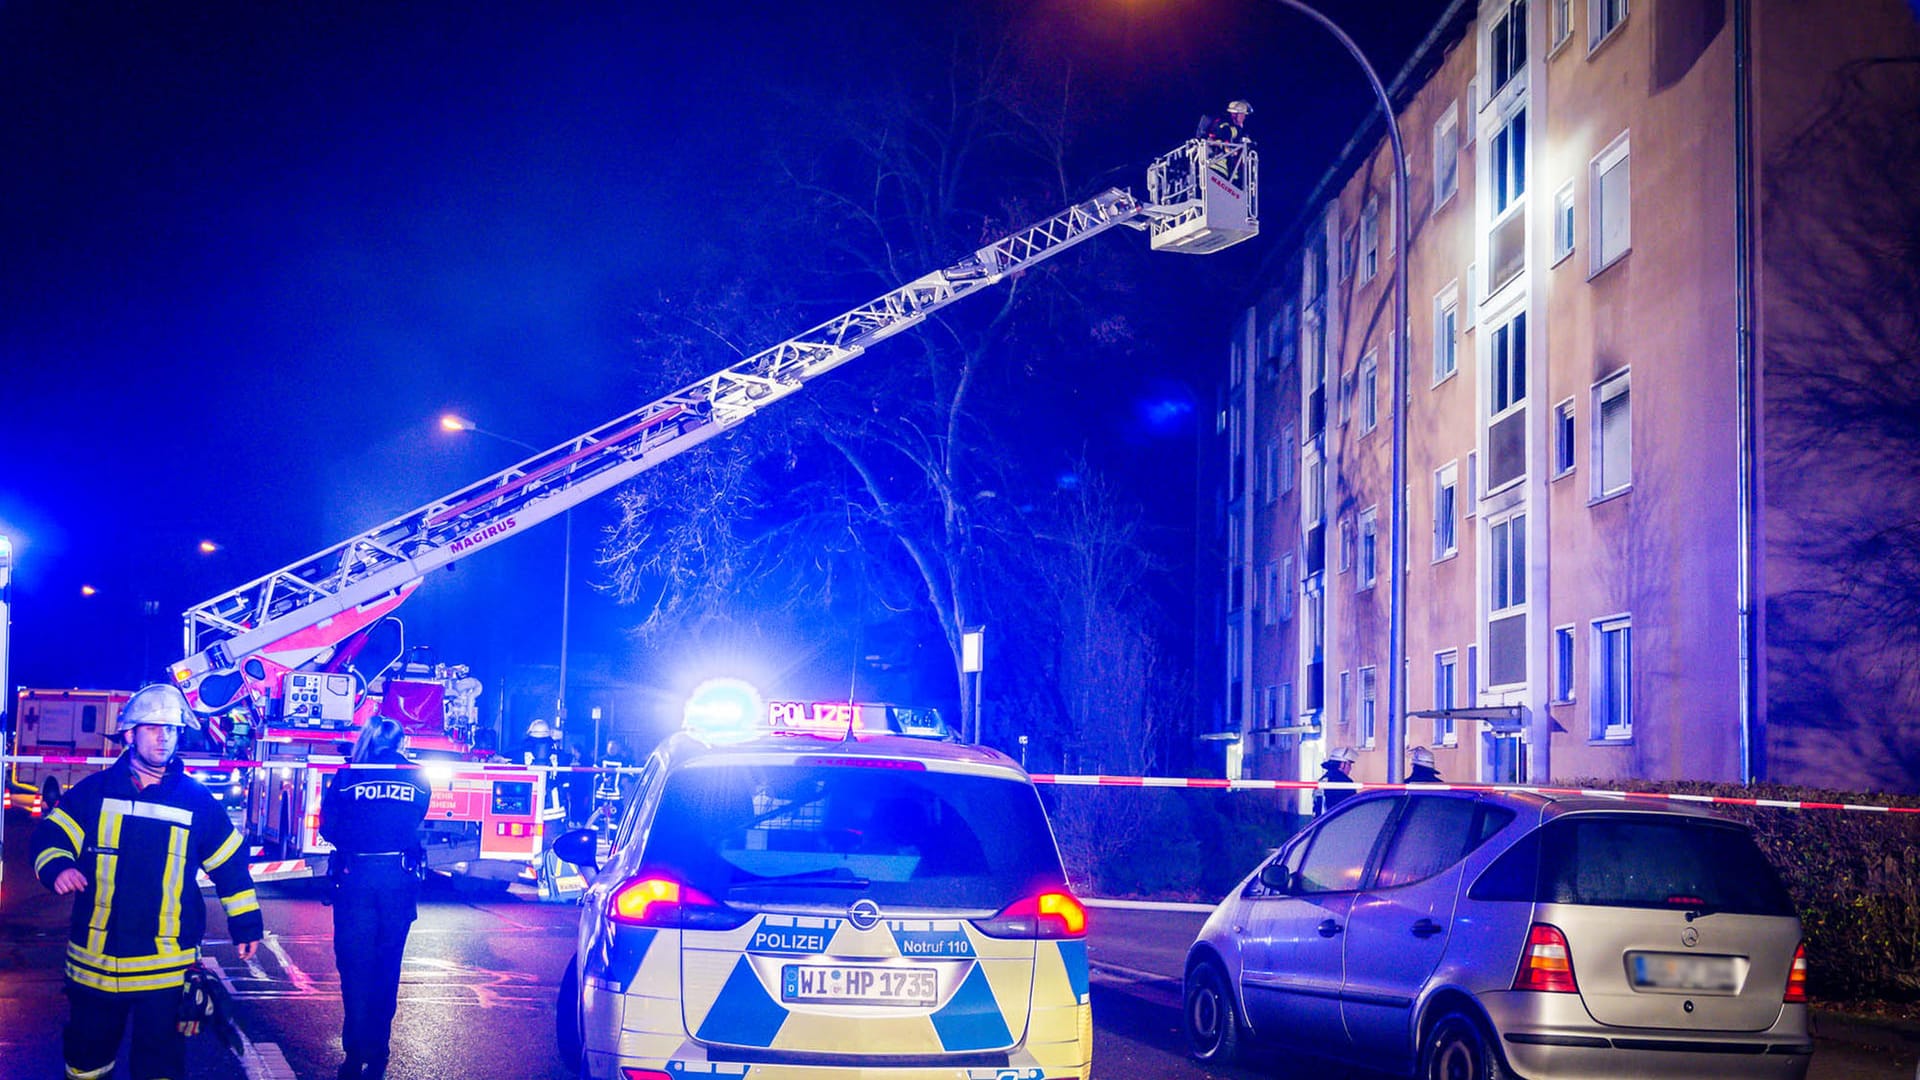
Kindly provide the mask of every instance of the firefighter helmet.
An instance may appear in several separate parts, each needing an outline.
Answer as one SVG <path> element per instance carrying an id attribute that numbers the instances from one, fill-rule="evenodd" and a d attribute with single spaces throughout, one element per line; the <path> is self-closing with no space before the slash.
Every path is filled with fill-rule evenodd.
<path id="1" fill-rule="evenodd" d="M 116 724 L 119 731 L 129 731 L 135 726 L 150 725 L 199 730 L 201 725 L 191 708 L 183 692 L 169 684 L 157 683 L 142 688 L 133 694 L 119 712 Z"/>
<path id="2" fill-rule="evenodd" d="M 1231 102 L 1227 108 L 1227 112 L 1231 114 L 1235 113 L 1244 114 L 1249 116 L 1253 114 L 1253 109 L 1250 103 L 1244 99 L 1236 99 Z"/>
<path id="3" fill-rule="evenodd" d="M 1423 766 L 1431 769 L 1436 766 L 1436 759 L 1433 751 L 1424 746 L 1417 746 L 1411 749 L 1411 764 L 1417 768 Z"/>
<path id="4" fill-rule="evenodd" d="M 533 721 L 527 728 L 526 737 L 531 740 L 542 740 L 554 738 L 554 732 L 544 717 Z"/>
<path id="5" fill-rule="evenodd" d="M 1344 745 L 1334 749 L 1328 756 L 1326 760 L 1348 764 L 1354 763 L 1357 759 L 1357 751 L 1351 745 Z"/>

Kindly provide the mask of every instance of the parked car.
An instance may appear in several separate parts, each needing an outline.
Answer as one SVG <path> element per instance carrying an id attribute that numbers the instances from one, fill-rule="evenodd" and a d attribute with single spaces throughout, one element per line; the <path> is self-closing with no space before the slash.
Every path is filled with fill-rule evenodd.
<path id="1" fill-rule="evenodd" d="M 1310 825 L 1255 870 L 1212 914 L 1188 953 L 1184 1021 L 1192 1055 L 1204 1061 L 1226 1061 L 1254 1042 L 1370 1068 L 1450 1080 L 1652 1077 L 1804 1077 L 1811 1059 L 1801 926 L 1789 896 L 1745 827 L 1702 810 L 1594 796 L 1562 798 L 1511 792 L 1410 791 L 1366 793 Z"/>
<path id="2" fill-rule="evenodd" d="M 580 1075 L 605 1080 L 721 1075 L 763 1078 L 1088 1077 L 1092 1063 L 1085 910 L 1070 891 L 1041 800 L 1021 767 L 997 752 L 956 742 L 850 732 L 845 722 L 833 738 L 786 731 L 726 743 L 678 733 L 651 755 L 606 860 L 584 893 L 575 953 L 563 974 L 557 1012 L 560 1054 Z M 556 854 L 585 866 L 594 862 L 594 833 L 580 829 L 555 841 Z"/>

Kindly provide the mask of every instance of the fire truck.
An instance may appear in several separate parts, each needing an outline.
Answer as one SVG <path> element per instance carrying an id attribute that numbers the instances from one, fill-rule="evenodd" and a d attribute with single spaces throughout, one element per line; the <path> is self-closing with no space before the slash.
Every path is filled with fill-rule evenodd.
<path id="1" fill-rule="evenodd" d="M 183 659 L 169 670 L 198 713 L 220 720 L 237 741 L 257 747 L 264 762 L 249 797 L 249 832 L 291 856 L 323 854 L 317 831 L 318 792 L 361 725 L 375 715 L 398 715 L 453 688 L 446 675 L 397 666 L 403 635 L 393 613 L 432 571 L 511 538 L 723 432 L 972 293 L 987 289 L 1118 225 L 1148 233 L 1154 250 L 1200 254 L 1219 250 L 1257 235 L 1257 154 L 1250 145 L 1193 140 L 1156 159 L 1147 171 L 1147 199 L 1115 187 L 997 240 L 849 311 L 481 480 L 186 611 Z M 431 821 L 472 841 L 446 845 L 482 863 L 535 857 L 547 773 L 531 769 L 496 771 L 441 761 Z M 472 730 L 459 710 L 413 715 L 415 745 L 427 745 L 437 723 L 449 755 L 470 756 Z"/>

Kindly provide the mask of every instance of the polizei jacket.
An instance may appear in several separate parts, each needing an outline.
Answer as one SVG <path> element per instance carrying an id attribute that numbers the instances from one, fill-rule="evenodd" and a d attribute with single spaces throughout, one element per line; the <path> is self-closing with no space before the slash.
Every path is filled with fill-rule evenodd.
<path id="1" fill-rule="evenodd" d="M 420 845 L 419 829 L 429 807 L 432 793 L 419 768 L 401 754 L 378 755 L 366 764 L 398 767 L 386 768 L 349 767 L 336 774 L 323 795 L 319 832 L 344 856 L 386 853 L 413 854 Z"/>
<path id="2" fill-rule="evenodd" d="M 104 992 L 131 992 L 183 985 L 185 970 L 197 960 L 206 917 L 195 873 L 204 870 L 213 883 L 227 917 L 230 937 L 237 944 L 260 940 L 264 928 L 241 837 L 208 789 L 186 775 L 178 758 L 170 762 L 159 781 L 141 790 L 135 786 L 130 758 L 125 753 L 112 766 L 77 783 L 35 830 L 30 844 L 36 875 L 50 890 L 63 870 L 78 869 L 89 880 L 86 888 L 75 895 L 65 971 L 73 982 Z"/>

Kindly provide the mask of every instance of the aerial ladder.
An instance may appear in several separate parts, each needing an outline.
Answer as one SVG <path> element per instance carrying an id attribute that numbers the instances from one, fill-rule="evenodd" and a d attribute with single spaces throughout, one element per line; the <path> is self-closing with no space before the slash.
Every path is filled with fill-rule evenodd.
<path id="1" fill-rule="evenodd" d="M 1257 235 L 1257 154 L 1251 145 L 1194 140 L 1155 160 L 1148 169 L 1146 201 L 1116 187 L 978 249 L 955 264 L 926 274 L 845 313 L 477 482 L 191 608 L 185 614 L 185 657 L 169 673 L 201 714 L 259 719 L 295 710 L 311 725 L 345 730 L 357 725 L 340 709 L 302 708 L 317 678 L 372 680 L 379 672 L 355 667 L 352 659 L 365 648 L 375 669 L 386 662 L 368 640 L 430 572 L 523 532 L 745 421 L 757 412 L 952 304 L 1119 225 L 1148 232 L 1154 250 L 1207 254 Z"/>

